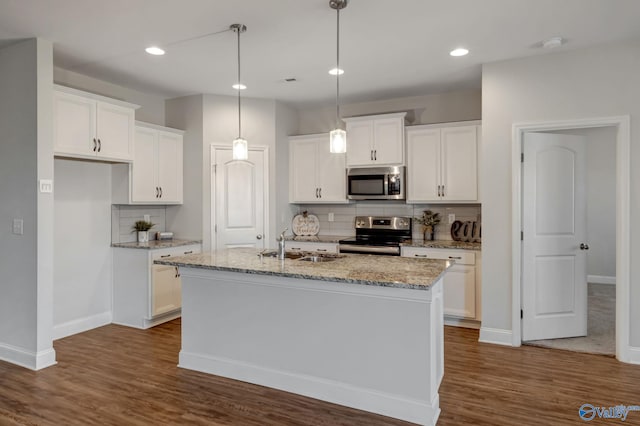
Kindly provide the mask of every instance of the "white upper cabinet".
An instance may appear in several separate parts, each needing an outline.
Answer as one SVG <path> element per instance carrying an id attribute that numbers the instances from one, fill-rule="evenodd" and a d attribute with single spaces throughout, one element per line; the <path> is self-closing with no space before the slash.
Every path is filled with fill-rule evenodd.
<path id="1" fill-rule="evenodd" d="M 444 125 L 415 126 L 407 128 L 407 184 L 407 202 L 412 203 L 442 201 L 451 202 L 478 202 L 478 143 L 480 126 L 475 124 L 455 125 L 450 124 Z"/>
<path id="2" fill-rule="evenodd" d="M 112 171 L 114 203 L 119 204 L 182 204 L 183 200 L 183 131 L 136 121 L 133 163 L 126 165 L 115 165 Z"/>
<path id="3" fill-rule="evenodd" d="M 347 203 L 346 192 L 346 167 L 344 154 L 332 154 L 329 150 L 329 134 L 315 134 L 317 135 L 295 136 L 289 138 L 290 148 L 290 203 Z"/>
<path id="4" fill-rule="evenodd" d="M 404 119 L 406 112 L 380 115 L 345 118 L 347 137 L 347 167 L 386 165 L 404 165 Z"/>
<path id="5" fill-rule="evenodd" d="M 54 91 L 54 155 L 62 157 L 68 157 L 117 162 L 130 162 L 133 158 L 134 119 L 135 109 L 139 106 L 57 85 Z"/>

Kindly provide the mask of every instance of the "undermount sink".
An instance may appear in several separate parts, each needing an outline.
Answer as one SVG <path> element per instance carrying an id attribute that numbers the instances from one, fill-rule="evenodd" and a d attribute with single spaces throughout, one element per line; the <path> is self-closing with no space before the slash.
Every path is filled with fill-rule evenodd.
<path id="1" fill-rule="evenodd" d="M 286 252 L 285 254 L 285 258 L 290 259 L 299 259 L 305 256 L 303 253 L 290 252 Z M 277 251 L 266 251 L 259 254 L 262 256 L 269 257 L 277 257 L 278 255 Z"/>
<path id="2" fill-rule="evenodd" d="M 288 259 L 299 260 L 309 262 L 315 262 L 313 263 L 332 261 L 342 256 L 338 254 L 330 253 L 322 253 L 300 252 L 285 252 L 285 258 Z M 277 251 L 273 250 L 268 250 L 260 253 L 261 256 L 272 257 L 277 257 Z"/>
<path id="3" fill-rule="evenodd" d="M 319 262 L 323 262 L 332 261 L 336 259 L 336 257 L 329 257 L 321 255 L 311 255 L 313 256 L 308 256 L 300 258 L 299 260 L 303 261 L 314 262 L 314 263 Z"/>

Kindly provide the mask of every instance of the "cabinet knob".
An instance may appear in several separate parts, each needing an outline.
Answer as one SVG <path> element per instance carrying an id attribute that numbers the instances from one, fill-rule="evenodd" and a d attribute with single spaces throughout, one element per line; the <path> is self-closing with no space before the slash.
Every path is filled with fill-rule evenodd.
<path id="1" fill-rule="evenodd" d="M 583 243 L 580 244 L 580 249 L 583 250 L 589 250 L 589 246 L 590 245 Z"/>
<path id="2" fill-rule="evenodd" d="M 259 240 L 263 239 L 262 238 L 262 235 L 260 234 L 259 234 L 255 237 Z"/>

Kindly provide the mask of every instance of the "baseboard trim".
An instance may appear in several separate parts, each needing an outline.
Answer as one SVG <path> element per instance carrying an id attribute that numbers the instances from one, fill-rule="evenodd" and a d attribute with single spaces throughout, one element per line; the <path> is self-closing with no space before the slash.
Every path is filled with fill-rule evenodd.
<path id="1" fill-rule="evenodd" d="M 452 326 L 464 328 L 477 329 L 481 329 L 481 323 L 478 321 L 466 319 L 444 316 L 444 325 L 448 326 Z"/>
<path id="2" fill-rule="evenodd" d="M 32 370 L 39 370 L 56 364 L 55 350 L 51 348 L 44 351 L 36 352 L 6 344 L 0 344 L 0 360 L 10 363 Z"/>
<path id="3" fill-rule="evenodd" d="M 616 283 L 616 277 L 614 276 L 606 276 L 592 275 L 588 275 L 587 278 L 588 283 L 601 284 L 606 284 L 615 285 Z"/>
<path id="4" fill-rule="evenodd" d="M 628 350 L 628 363 L 633 364 L 640 364 L 640 347 L 629 347 Z"/>
<path id="5" fill-rule="evenodd" d="M 435 425 L 440 413 L 438 393 L 430 404 L 396 395 L 383 393 L 368 389 L 354 386 L 344 383 L 300 374 L 296 374 L 232 360 L 181 351 L 179 357 L 179 367 L 216 375 L 286 391 L 321 400 L 392 417 L 424 425 Z"/>
<path id="6" fill-rule="evenodd" d="M 112 323 L 113 315 L 111 311 L 108 311 L 95 315 L 70 321 L 65 323 L 53 326 L 53 339 L 56 340 L 93 329 Z"/>
<path id="7" fill-rule="evenodd" d="M 487 343 L 506 346 L 513 346 L 513 334 L 511 330 L 500 329 L 484 327 L 480 327 L 479 342 L 483 343 Z"/>

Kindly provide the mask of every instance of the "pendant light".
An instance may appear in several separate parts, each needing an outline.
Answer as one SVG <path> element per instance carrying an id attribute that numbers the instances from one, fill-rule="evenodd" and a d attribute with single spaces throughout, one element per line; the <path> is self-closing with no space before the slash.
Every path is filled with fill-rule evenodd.
<path id="1" fill-rule="evenodd" d="M 346 153 L 346 131 L 340 128 L 340 114 L 339 91 L 339 80 L 341 72 L 339 63 L 340 31 L 340 10 L 345 8 L 347 6 L 348 0 L 330 0 L 329 4 L 332 9 L 336 10 L 337 16 L 336 59 L 336 102 L 336 128 L 330 132 L 330 153 Z"/>
<path id="2" fill-rule="evenodd" d="M 237 33 L 237 65 L 238 77 L 237 81 L 238 89 L 238 137 L 232 142 L 232 156 L 233 160 L 248 160 L 248 142 L 242 137 L 241 126 L 241 89 L 242 85 L 241 80 L 240 51 L 240 34 L 246 31 L 246 26 L 242 24 L 234 24 L 230 26 L 231 30 Z"/>

